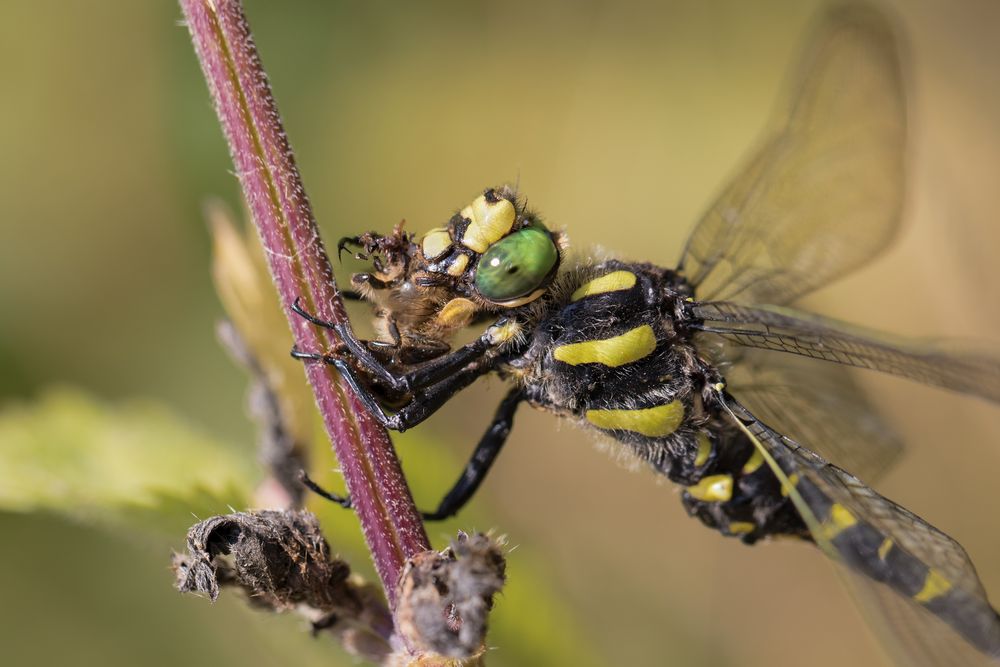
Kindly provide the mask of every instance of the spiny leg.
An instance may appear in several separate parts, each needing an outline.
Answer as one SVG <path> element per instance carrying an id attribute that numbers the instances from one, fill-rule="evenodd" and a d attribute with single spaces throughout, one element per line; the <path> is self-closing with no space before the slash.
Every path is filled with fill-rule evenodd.
<path id="1" fill-rule="evenodd" d="M 303 353 L 292 347 L 291 356 L 296 359 L 306 361 L 321 361 L 336 368 L 368 410 L 373 415 L 385 426 L 389 428 L 389 418 L 370 389 L 360 381 L 354 368 L 342 359 L 332 356 L 314 353 Z"/>
<path id="2" fill-rule="evenodd" d="M 318 318 L 302 308 L 301 303 L 301 297 L 296 297 L 291 307 L 292 311 L 304 319 L 315 325 L 336 331 L 338 331 L 339 328 L 337 324 Z"/>
<path id="3" fill-rule="evenodd" d="M 339 495 L 328 491 L 319 485 L 309 477 L 305 470 L 300 470 L 298 475 L 299 479 L 303 486 L 325 499 L 330 501 L 346 509 L 352 509 L 352 502 L 349 495 Z"/>
<path id="4" fill-rule="evenodd" d="M 342 237 L 338 242 L 337 246 L 338 254 L 338 260 L 340 260 L 344 251 L 353 247 L 360 250 L 365 247 L 360 238 L 361 237 Z M 366 259 L 367 255 L 360 253 L 352 253 L 356 259 Z"/>
<path id="5" fill-rule="evenodd" d="M 363 301 L 364 297 L 358 292 L 354 290 L 340 290 L 340 295 L 343 299 L 351 301 Z"/>
<path id="6" fill-rule="evenodd" d="M 514 415 L 518 406 L 523 399 L 523 395 L 519 387 L 510 390 L 498 407 L 491 424 L 480 440 L 459 479 L 443 498 L 434 512 L 422 514 L 424 519 L 430 521 L 444 520 L 458 513 L 472 497 L 481 485 L 507 439 L 512 428 Z"/>
<path id="7" fill-rule="evenodd" d="M 357 338 L 348 322 L 335 323 L 323 320 L 306 311 L 301 307 L 300 299 L 296 297 L 291 310 L 314 325 L 332 330 L 337 334 L 340 340 L 357 359 L 370 371 L 386 383 L 398 391 L 405 391 L 406 387 L 401 386 L 398 376 L 390 372 L 383 364 L 379 362 L 361 340 Z M 334 358 L 326 355 L 310 353 L 302 353 L 293 347 L 292 354 L 293 358 L 304 360 L 313 360 L 324 361 L 340 368 L 338 364 L 333 361 Z"/>
<path id="8" fill-rule="evenodd" d="M 421 511 L 422 518 L 427 521 L 438 521 L 447 519 L 458 513 L 469 501 L 481 485 L 507 439 L 512 428 L 514 415 L 518 406 L 523 399 L 523 395 L 518 387 L 510 390 L 500 404 L 489 427 L 480 440 L 459 479 L 443 498 L 434 512 Z M 346 509 L 352 508 L 350 496 L 342 496 L 329 492 L 310 479 L 304 471 L 300 471 L 300 479 L 305 487 L 324 498 Z"/>
<path id="9" fill-rule="evenodd" d="M 343 359 L 328 356 L 303 353 L 292 350 L 292 357 L 309 360 L 319 360 L 336 367 L 372 415 L 387 429 L 402 432 L 417 425 L 429 417 L 454 395 L 491 370 L 493 366 L 492 360 L 485 360 L 470 365 L 416 394 L 396 412 L 389 416 L 379 403 L 377 398 L 364 384 L 357 375 L 357 371 Z"/>
<path id="10" fill-rule="evenodd" d="M 297 298 L 292 307 L 294 312 L 315 325 L 330 329 L 336 332 L 340 339 L 361 365 L 396 392 L 405 393 L 430 385 L 450 375 L 463 366 L 483 356 L 491 345 L 489 340 L 485 335 L 451 353 L 429 361 L 413 371 L 401 374 L 390 371 L 373 354 L 363 341 L 357 338 L 348 323 L 333 323 L 322 320 L 305 311 Z M 342 363 L 337 363 L 336 358 L 328 355 L 301 352 L 293 348 L 292 355 L 296 359 L 324 361 L 341 369 Z"/>

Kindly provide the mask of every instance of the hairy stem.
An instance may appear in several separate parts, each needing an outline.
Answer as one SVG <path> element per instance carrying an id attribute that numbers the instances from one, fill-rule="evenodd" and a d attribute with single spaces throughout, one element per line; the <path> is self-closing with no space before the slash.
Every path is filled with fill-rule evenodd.
<path id="1" fill-rule="evenodd" d="M 269 267 L 299 349 L 314 351 L 330 350 L 336 342 L 331 332 L 312 326 L 291 312 L 290 305 L 299 297 L 304 308 L 326 321 L 346 321 L 346 313 L 335 286 L 331 264 L 320 236 L 245 16 L 238 0 L 179 0 L 230 149 L 243 191 L 268 259 Z M 430 550 L 428 538 L 387 433 L 369 414 L 333 368 L 322 364 L 307 364 L 306 372 L 343 473 L 377 570 L 391 605 L 395 605 L 396 586 L 404 562 L 419 552 Z"/>

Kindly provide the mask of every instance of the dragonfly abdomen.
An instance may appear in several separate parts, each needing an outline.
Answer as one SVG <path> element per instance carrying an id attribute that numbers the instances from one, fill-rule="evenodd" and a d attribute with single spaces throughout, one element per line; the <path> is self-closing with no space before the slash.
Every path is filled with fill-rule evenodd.
<path id="1" fill-rule="evenodd" d="M 945 622 L 979 650 L 1000 658 L 1000 616 L 988 603 L 982 590 L 970 591 L 965 588 L 970 582 L 959 580 L 948 571 L 928 564 L 907 544 L 897 542 L 872 523 L 857 516 L 847 507 L 830 499 L 809 479 L 793 474 L 789 479 L 808 504 L 819 522 L 819 533 L 837 553 L 838 558 L 856 572 L 883 584 L 916 603 Z M 949 555 L 953 560 L 967 560 L 963 550 Z M 950 558 L 938 552 L 934 559 L 947 564 Z M 977 581 L 970 584 L 979 589 Z M 875 494 L 869 488 L 866 493 Z"/>

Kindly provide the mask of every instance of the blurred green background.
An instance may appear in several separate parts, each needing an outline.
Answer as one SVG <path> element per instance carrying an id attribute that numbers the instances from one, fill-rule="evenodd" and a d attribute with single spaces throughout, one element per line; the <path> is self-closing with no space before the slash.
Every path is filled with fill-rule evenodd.
<path id="1" fill-rule="evenodd" d="M 440 224 L 485 186 L 514 180 L 551 224 L 569 229 L 575 249 L 600 244 L 627 257 L 673 264 L 688 230 L 756 137 L 810 21 L 823 3 L 796 0 L 757 2 L 274 2 L 247 0 L 247 11 L 327 243 L 349 232 L 387 228 L 404 217 L 413 231 Z M 0 110 L 0 202 L 0 435 L 54 387 L 78 387 L 112 414 L 145 400 L 134 428 L 166 422 L 189 438 L 182 461 L 149 461 L 147 477 L 171 489 L 199 457 L 245 461 L 227 474 L 250 484 L 254 434 L 243 407 L 246 378 L 218 348 L 212 329 L 222 312 L 209 278 L 210 239 L 199 208 L 213 194 L 239 208 L 239 188 L 178 8 L 173 2 L 8 0 L 0 5 L 0 75 L 6 92 Z M 512 543 L 511 585 L 494 614 L 489 664 L 786 665 L 880 664 L 883 658 L 829 565 L 807 546 L 781 543 L 748 548 L 717 536 L 685 516 L 674 488 L 615 465 L 580 432 L 525 409 L 504 455 L 469 512 L 429 532 L 438 547 L 457 529 L 496 529 Z M 992 1 L 899 0 L 891 4 L 910 42 L 913 157 L 909 213 L 902 238 L 881 260 L 808 300 L 820 312 L 904 334 L 1000 339 L 1000 281 L 994 268 L 1000 241 L 996 195 L 1000 174 L 1000 5 Z M 324 637 L 314 641 L 298 619 L 263 616 L 229 595 L 215 605 L 173 592 L 168 551 L 182 548 L 187 511 L 181 498 L 180 524 L 160 527 L 56 505 L 0 514 L 0 660 L 9 665 L 351 664 L 350 658 Z M 995 471 L 1000 469 L 1000 411 L 980 403 L 899 381 L 863 376 L 908 444 L 908 455 L 877 487 L 958 539 L 971 554 L 989 591 L 1000 601 L 1000 537 L 995 528 Z M 396 440 L 420 505 L 430 507 L 457 473 L 503 391 L 495 379 L 472 389 L 412 435 Z M 326 513 L 330 540 L 367 573 L 351 515 Z M 64 467 L 69 487 L 91 473 L 83 423 L 78 463 Z M 228 499 L 219 483 L 213 513 L 247 501 L 238 491 Z"/>

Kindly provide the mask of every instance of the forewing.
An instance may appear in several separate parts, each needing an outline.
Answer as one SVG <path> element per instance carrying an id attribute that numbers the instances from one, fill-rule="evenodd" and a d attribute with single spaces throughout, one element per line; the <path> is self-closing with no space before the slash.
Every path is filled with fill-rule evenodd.
<path id="1" fill-rule="evenodd" d="M 733 418 L 765 453 L 769 463 L 795 504 L 817 545 L 832 559 L 846 566 L 851 575 L 846 577 L 855 598 L 875 628 L 880 631 L 902 665 L 953 665 L 996 664 L 983 653 L 987 652 L 995 659 L 1000 652 L 1000 621 L 990 604 L 967 553 L 958 543 L 917 516 L 880 495 L 849 474 L 770 428 L 727 394 L 720 392 L 720 401 Z M 907 577 L 933 571 L 939 582 L 947 582 L 948 604 L 939 606 L 936 613 L 946 615 L 952 620 L 945 622 L 919 601 L 920 579 L 908 595 L 866 576 L 864 572 L 881 572 L 881 576 L 907 583 Z M 836 533 L 832 507 L 841 507 L 841 525 L 862 526 L 877 538 L 866 546 L 863 539 Z M 911 572 L 904 567 L 887 577 L 891 563 L 909 563 Z M 951 625 L 963 628 L 963 637 Z"/>
<path id="2" fill-rule="evenodd" d="M 826 318 L 779 307 L 750 307 L 728 302 L 709 302 L 691 304 L 691 316 L 700 322 L 691 328 L 710 333 L 741 346 L 789 353 L 888 373 L 972 395 L 1000 403 L 1000 354 L 993 350 L 981 349 L 971 351 L 962 349 L 954 341 L 947 344 L 917 341 L 888 336 Z"/>
<path id="3" fill-rule="evenodd" d="M 905 121 L 903 92 L 896 44 L 886 19 L 870 9 L 855 7 L 831 11 L 811 41 L 793 84 L 791 102 L 773 119 L 761 145 L 738 176 L 726 188 L 697 225 L 683 253 L 679 268 L 703 299 L 735 299 L 742 302 L 785 304 L 858 267 L 888 245 L 898 226 L 903 193 Z"/>
<path id="4" fill-rule="evenodd" d="M 728 387 L 751 412 L 779 432 L 799 442 L 808 442 L 813 450 L 826 459 L 834 461 L 864 478 L 874 481 L 896 461 L 903 449 L 900 439 L 872 405 L 850 370 L 840 365 L 819 363 L 799 357 L 753 349 L 744 349 L 738 363 L 726 375 Z"/>

